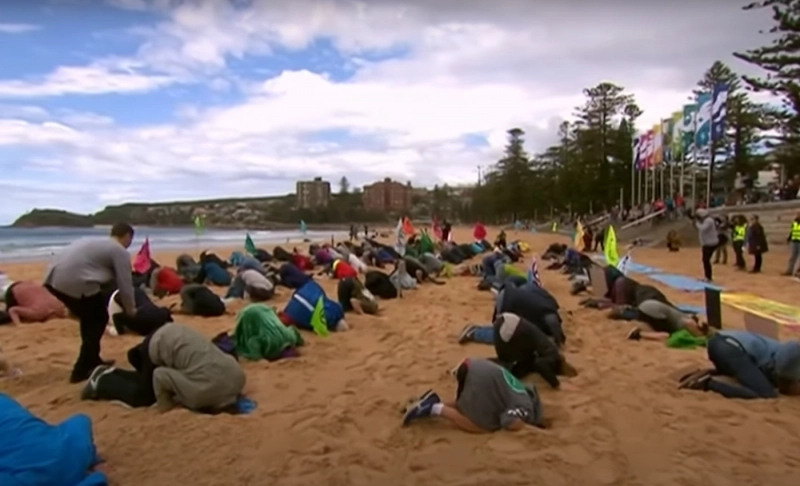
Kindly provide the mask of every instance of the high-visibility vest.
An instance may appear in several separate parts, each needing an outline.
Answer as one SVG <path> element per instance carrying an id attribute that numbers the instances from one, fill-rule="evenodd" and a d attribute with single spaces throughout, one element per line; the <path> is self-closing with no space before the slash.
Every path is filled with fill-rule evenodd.
<path id="1" fill-rule="evenodd" d="M 745 239 L 747 226 L 746 224 L 742 224 L 740 225 L 736 225 L 734 228 L 733 237 L 733 241 L 744 241 Z"/>
<path id="2" fill-rule="evenodd" d="M 791 234 L 791 240 L 794 241 L 800 241 L 800 225 L 797 221 L 793 221 L 792 225 Z"/>

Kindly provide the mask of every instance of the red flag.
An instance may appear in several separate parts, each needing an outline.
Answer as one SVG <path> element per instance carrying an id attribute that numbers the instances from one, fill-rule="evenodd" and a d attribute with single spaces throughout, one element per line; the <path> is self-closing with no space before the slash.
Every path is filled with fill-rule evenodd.
<path id="1" fill-rule="evenodd" d="M 476 241 L 480 241 L 485 240 L 487 235 L 487 231 L 485 227 L 481 222 L 477 222 L 474 227 L 473 236 Z"/>
<path id="2" fill-rule="evenodd" d="M 149 238 L 147 238 L 143 244 L 137 254 L 134 260 L 133 266 L 133 270 L 138 273 L 143 274 L 147 272 L 150 268 L 151 264 L 151 255 L 149 242 Z"/>
<path id="3" fill-rule="evenodd" d="M 444 239 L 443 238 L 443 234 L 441 226 L 439 220 L 438 222 L 438 218 L 434 218 L 433 223 L 433 232 L 436 238 L 440 240 Z"/>

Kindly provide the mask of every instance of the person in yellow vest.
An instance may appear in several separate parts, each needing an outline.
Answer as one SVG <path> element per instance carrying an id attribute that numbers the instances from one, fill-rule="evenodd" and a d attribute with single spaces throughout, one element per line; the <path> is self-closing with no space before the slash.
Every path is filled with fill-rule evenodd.
<path id="1" fill-rule="evenodd" d="M 746 218 L 741 215 L 737 215 L 732 218 L 733 229 L 732 230 L 733 235 L 732 242 L 735 255 L 735 265 L 738 270 L 746 270 L 746 265 L 743 253 L 743 249 L 746 239 L 748 226 Z"/>
<path id="2" fill-rule="evenodd" d="M 799 257 L 800 259 L 800 211 L 796 216 L 791 225 L 791 231 L 787 240 L 791 246 L 791 254 L 788 262 L 787 271 L 783 274 L 789 276 L 794 275 L 795 268 Z"/>

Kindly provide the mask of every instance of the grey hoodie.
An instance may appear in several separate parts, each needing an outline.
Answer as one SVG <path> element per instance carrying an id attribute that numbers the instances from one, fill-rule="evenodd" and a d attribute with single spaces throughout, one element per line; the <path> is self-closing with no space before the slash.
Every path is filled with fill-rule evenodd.
<path id="1" fill-rule="evenodd" d="M 715 222 L 713 218 L 706 216 L 705 218 L 695 223 L 699 233 L 699 238 L 701 246 L 717 246 L 719 243 L 718 234 Z"/>

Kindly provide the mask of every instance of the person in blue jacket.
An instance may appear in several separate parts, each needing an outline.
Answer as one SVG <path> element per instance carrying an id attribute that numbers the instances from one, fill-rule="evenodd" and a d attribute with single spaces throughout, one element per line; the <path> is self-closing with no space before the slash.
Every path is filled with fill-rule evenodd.
<path id="1" fill-rule="evenodd" d="M 57 425 L 52 425 L 37 417 L 16 401 L 4 393 L 0 393 L 0 486 L 107 486 L 108 480 L 104 473 L 93 470 L 102 461 L 97 453 L 93 437 L 91 418 L 83 414 L 76 415 Z"/>
<path id="2" fill-rule="evenodd" d="M 340 332 L 350 329 L 344 319 L 344 311 L 341 305 L 337 302 L 328 298 L 321 286 L 315 280 L 309 280 L 306 284 L 296 290 L 284 309 L 281 313 L 282 320 L 286 323 L 294 325 L 301 329 L 314 331 L 312 320 L 315 310 L 321 299 L 325 321 L 328 331 L 335 331 Z"/>
<path id="3" fill-rule="evenodd" d="M 779 392 L 788 395 L 800 395 L 800 343 L 794 340 L 783 342 L 752 332 L 740 330 L 723 330 L 717 332 L 708 340 L 707 347 L 708 357 L 714 366 L 714 370 L 703 370 L 689 375 L 682 380 L 680 388 L 715 392 L 727 398 L 752 399 L 762 398 L 766 399 L 779 397 Z M 722 375 L 736 379 L 737 383 L 729 383 L 714 379 L 714 375 Z"/>

